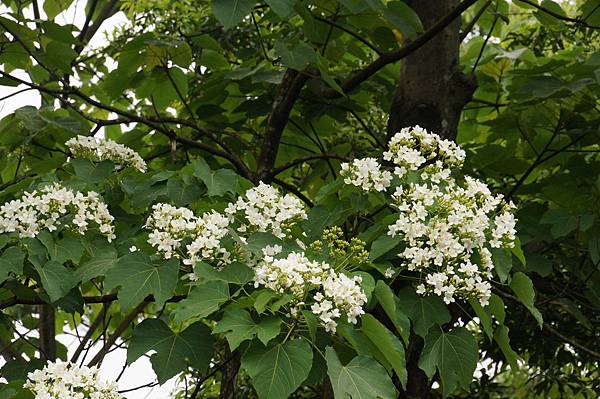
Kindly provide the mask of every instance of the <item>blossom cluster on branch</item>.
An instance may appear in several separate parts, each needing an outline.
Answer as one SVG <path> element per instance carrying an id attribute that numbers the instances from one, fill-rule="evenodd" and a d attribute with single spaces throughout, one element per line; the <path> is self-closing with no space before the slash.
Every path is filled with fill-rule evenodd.
<path id="1" fill-rule="evenodd" d="M 366 295 L 360 286 L 363 279 L 359 276 L 349 277 L 342 273 L 335 271 L 327 262 L 311 261 L 304 253 L 292 252 L 284 257 L 277 258 L 283 248 L 279 246 L 268 246 L 263 249 L 264 257 L 255 268 L 255 287 L 264 286 L 282 294 L 289 293 L 294 296 L 292 312 L 295 316 L 308 299 L 312 299 L 313 303 L 310 308 L 313 313 L 319 316 L 321 323 L 327 332 L 336 332 L 337 320 L 344 313 L 347 317 L 348 322 L 356 325 L 358 316 L 365 313 L 362 307 L 367 301 Z M 311 294 L 312 298 L 306 298 Z"/>
<path id="2" fill-rule="evenodd" d="M 351 163 L 343 163 L 341 166 L 340 176 L 344 177 L 344 183 L 356 186 L 365 191 L 375 191 L 379 192 L 383 191 L 389 187 L 391 183 L 392 174 L 388 171 L 382 170 L 378 162 L 375 158 L 365 158 L 361 159 L 356 159 Z"/>
<path id="3" fill-rule="evenodd" d="M 403 129 L 391 139 L 388 151 L 384 152 L 384 159 L 395 164 L 394 174 L 398 177 L 399 184 L 393 186 L 393 192 L 389 198 L 390 204 L 398 212 L 396 221 L 388 226 L 388 236 L 401 238 L 405 247 L 399 255 L 404 268 L 420 273 L 423 282 L 417 286 L 417 293 L 439 295 L 446 303 L 455 302 L 455 297 L 468 298 L 478 298 L 482 305 L 487 304 L 491 294 L 490 281 L 494 267 L 491 249 L 496 248 L 510 248 L 514 245 L 516 221 L 512 212 L 513 205 L 504 201 L 502 195 L 493 195 L 486 184 L 468 176 L 461 178 L 452 177 L 465 158 L 465 152 L 455 144 L 417 126 Z M 371 172 L 361 172 L 362 176 L 376 176 L 382 173 L 380 164 L 369 161 Z M 377 179 L 370 183 L 363 181 L 361 185 L 366 192 L 371 191 L 369 184 L 377 184 Z M 386 271 L 386 275 L 393 276 L 392 272 Z"/>
<path id="4" fill-rule="evenodd" d="M 55 362 L 49 362 L 44 368 L 28 373 L 28 379 L 23 388 L 29 389 L 35 396 L 35 399 L 121 399 L 124 397 L 118 393 L 116 383 L 101 380 L 99 376 L 99 370 L 95 367 L 78 366 L 74 364 L 59 360 Z"/>
<path id="5" fill-rule="evenodd" d="M 236 230 L 241 233 L 262 232 L 268 232 L 279 238 L 284 238 L 290 231 L 291 226 L 300 220 L 305 219 L 307 216 L 302 203 L 299 199 L 294 196 L 287 194 L 282 196 L 277 189 L 260 181 L 258 186 L 246 191 L 245 195 L 238 197 L 237 201 L 229 204 L 225 210 L 226 214 L 240 222 L 240 226 Z"/>
<path id="6" fill-rule="evenodd" d="M 306 218 L 304 207 L 298 199 L 290 195 L 282 195 L 272 186 L 261 183 L 256 187 L 248 190 L 234 202 L 228 205 L 224 214 L 212 211 L 196 217 L 192 210 L 161 203 L 154 205 L 152 214 L 147 219 L 145 226 L 149 230 L 148 243 L 154 247 L 158 254 L 168 259 L 172 257 L 182 259 L 182 263 L 193 267 L 198 262 L 207 262 L 221 268 L 234 260 L 242 260 L 254 269 L 255 287 L 264 286 L 276 292 L 290 294 L 294 297 L 290 312 L 295 317 L 300 309 L 306 305 L 319 317 L 326 330 L 334 332 L 337 325 L 336 320 L 345 313 L 349 322 L 356 323 L 357 317 L 364 313 L 362 307 L 367 301 L 366 295 L 360 287 L 361 276 L 348 277 L 325 262 L 310 260 L 304 252 L 292 252 L 283 257 L 277 257 L 283 252 L 280 245 L 266 245 L 262 250 L 262 255 L 251 254 L 245 247 L 248 237 L 255 232 L 268 232 L 279 238 L 290 238 L 289 232 L 297 222 Z M 331 229 L 332 233 L 325 232 L 324 240 L 333 257 L 338 256 L 363 263 L 369 255 L 364 249 L 364 242 L 355 239 L 348 243 L 340 239 L 341 230 Z M 192 281 L 198 279 L 193 270 L 189 275 Z M 222 242 L 229 236 L 229 249 Z M 335 265 L 340 269 L 345 265 Z M 318 247 L 323 246 L 319 240 Z"/>
<path id="7" fill-rule="evenodd" d="M 22 238 L 37 236 L 41 230 L 55 231 L 59 226 L 64 225 L 83 235 L 91 226 L 96 226 L 101 234 L 105 235 L 110 242 L 115 238 L 113 222 L 114 218 L 109 212 L 107 207 L 96 192 L 91 191 L 86 194 L 66 188 L 58 183 L 54 183 L 43 188 L 38 191 L 26 192 L 21 198 L 10 201 L 0 206 L 0 233 L 16 233 Z"/>
<path id="8" fill-rule="evenodd" d="M 100 161 L 109 160 L 123 167 L 130 167 L 136 169 L 142 173 L 146 172 L 147 167 L 146 163 L 137 152 L 126 146 L 109 139 L 105 139 L 89 136 L 78 135 L 78 136 L 70 139 L 65 143 L 74 157 L 79 158 L 83 158 L 98 162 Z"/>

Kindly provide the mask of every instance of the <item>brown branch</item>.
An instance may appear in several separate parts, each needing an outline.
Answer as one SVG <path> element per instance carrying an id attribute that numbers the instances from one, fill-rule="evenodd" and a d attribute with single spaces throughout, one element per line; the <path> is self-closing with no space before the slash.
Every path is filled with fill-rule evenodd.
<path id="1" fill-rule="evenodd" d="M 117 11 L 115 7 L 119 0 L 110 0 L 104 7 L 100 12 L 99 16 L 89 28 L 84 31 L 83 28 L 78 38 L 81 44 L 76 47 L 76 50 L 79 54 L 85 46 L 97 32 L 103 22 L 110 17 Z"/>
<path id="2" fill-rule="evenodd" d="M 375 60 L 349 78 L 340 85 L 344 93 L 349 93 L 384 67 L 389 64 L 401 60 L 416 51 L 445 29 L 452 22 L 471 6 L 477 2 L 477 0 L 465 0 L 447 14 L 429 29 L 420 35 L 415 39 L 396 51 L 384 53 Z M 341 96 L 339 92 L 333 89 L 327 89 L 319 94 L 326 98 L 337 98 Z"/>
<path id="3" fill-rule="evenodd" d="M 28 299 L 13 297 L 0 303 L 0 310 L 13 306 L 18 305 L 37 305 L 48 304 L 40 298 Z M 83 302 L 87 304 L 109 303 L 117 300 L 117 294 L 115 293 L 108 294 L 99 296 L 83 296 Z M 167 300 L 167 302 L 172 303 L 178 302 L 186 298 L 186 295 L 175 295 Z M 153 302 L 155 300 L 153 296 L 148 296 L 145 300 L 149 302 Z"/>
<path id="4" fill-rule="evenodd" d="M 267 127 L 257 162 L 257 171 L 255 181 L 266 179 L 268 180 L 270 171 L 274 166 L 283 131 L 287 123 L 292 109 L 299 95 L 302 88 L 309 77 L 308 75 L 289 68 L 285 73 L 283 78 L 278 88 L 277 94 L 273 104 L 272 110 L 267 120 Z"/>
<path id="5" fill-rule="evenodd" d="M 141 303 L 126 315 L 115 329 L 115 331 L 109 337 L 106 341 L 103 347 L 94 357 L 88 364 L 88 367 L 94 366 L 101 362 L 112 346 L 117 340 L 124 332 L 134 320 L 144 309 L 151 301 L 145 300 Z"/>
<path id="6" fill-rule="evenodd" d="M 478 21 L 483 15 L 492 2 L 492 0 L 488 0 L 478 11 L 471 21 L 468 24 L 462 32 L 461 33 L 459 39 L 461 43 L 466 37 L 473 29 L 475 25 Z"/>
<path id="7" fill-rule="evenodd" d="M 322 153 L 320 154 L 316 154 L 304 156 L 297 159 L 291 161 L 283 165 L 272 170 L 269 176 L 272 178 L 285 171 L 291 168 L 311 160 L 322 159 L 336 159 L 348 162 L 349 158 L 333 153 Z"/>
<path id="8" fill-rule="evenodd" d="M 530 0 L 516 0 L 529 5 L 557 19 L 572 23 L 579 24 L 588 28 L 595 29 L 600 29 L 600 26 L 596 26 L 588 24 L 585 19 L 590 16 L 589 15 L 585 18 L 578 17 L 574 18 L 559 14 L 536 3 Z"/>
<path id="9" fill-rule="evenodd" d="M 356 33 L 349 29 L 341 25 L 334 21 L 329 20 L 318 16 L 313 16 L 315 19 L 330 25 L 349 34 L 364 44 L 372 50 L 378 55 L 383 55 L 382 51 L 380 50 L 373 44 Z"/>
<path id="10" fill-rule="evenodd" d="M 162 126 L 163 123 L 180 124 L 195 129 L 211 137 L 213 134 L 185 120 L 174 118 L 151 118 L 143 116 L 105 104 L 91 98 L 75 88 L 70 87 L 66 89 L 53 89 L 30 82 L 21 79 L 0 70 L 0 75 L 12 80 L 36 89 L 37 90 L 51 95 L 59 99 L 64 100 L 62 96 L 70 94 L 75 95 L 87 103 L 98 108 L 109 111 L 121 116 L 129 119 L 129 121 L 141 123 L 163 134 L 171 139 L 194 148 L 198 148 L 214 155 L 225 159 L 234 165 L 240 174 L 247 178 L 251 179 L 251 173 L 244 163 L 233 153 L 220 150 L 212 146 L 190 139 L 176 135 L 173 131 Z"/>
<path id="11" fill-rule="evenodd" d="M 76 362 L 94 333 L 98 328 L 101 324 L 104 316 L 104 312 L 102 310 L 97 316 L 89 327 L 86 333 L 73 354 L 70 361 L 74 364 Z"/>

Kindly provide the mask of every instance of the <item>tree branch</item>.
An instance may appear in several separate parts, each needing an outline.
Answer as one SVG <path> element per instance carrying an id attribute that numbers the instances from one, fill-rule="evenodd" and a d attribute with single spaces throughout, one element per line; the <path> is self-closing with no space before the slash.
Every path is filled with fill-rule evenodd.
<path id="1" fill-rule="evenodd" d="M 376 54 L 381 56 L 384 53 L 380 50 L 373 44 L 356 33 L 349 29 L 335 22 L 328 19 L 317 16 L 313 16 L 315 19 L 330 25 L 342 31 L 347 33 L 355 38 L 375 52 Z"/>
<path id="2" fill-rule="evenodd" d="M 285 74 L 278 88 L 278 92 L 275 99 L 271 112 L 267 120 L 267 127 L 257 162 L 257 170 L 255 182 L 261 180 L 269 178 L 269 171 L 273 168 L 276 158 L 282 134 L 287 123 L 292 109 L 298 97 L 303 86 L 308 79 L 308 75 L 289 68 Z"/>
<path id="3" fill-rule="evenodd" d="M 349 158 L 333 153 L 322 153 L 320 154 L 308 155 L 291 161 L 283 165 L 272 170 L 269 176 L 272 178 L 285 171 L 293 167 L 311 160 L 322 159 L 336 159 L 348 162 Z"/>
<path id="4" fill-rule="evenodd" d="M 535 2 L 530 0 L 515 0 L 520 2 L 525 3 L 557 19 L 572 23 L 579 24 L 588 28 L 595 29 L 600 29 L 600 26 L 596 26 L 588 24 L 585 19 L 588 18 L 579 18 L 581 17 L 574 18 L 559 14 L 551 10 L 541 6 Z"/>
<path id="5" fill-rule="evenodd" d="M 130 324 L 144 309 L 151 301 L 145 300 L 141 303 L 126 315 L 115 329 L 115 331 L 109 337 L 106 341 L 103 347 L 94 357 L 88 364 L 88 367 L 94 366 L 101 362 L 106 354 L 108 353 L 111 347 L 123 333 L 127 329 Z"/>
<path id="6" fill-rule="evenodd" d="M 434 25 L 415 39 L 396 51 L 383 53 L 375 60 L 349 78 L 340 85 L 344 93 L 349 93 L 385 66 L 391 63 L 396 62 L 406 57 L 420 48 L 441 32 L 451 23 L 478 0 L 465 0 Z M 320 93 L 324 98 L 337 98 L 341 96 L 339 92 L 333 89 L 327 89 Z"/>

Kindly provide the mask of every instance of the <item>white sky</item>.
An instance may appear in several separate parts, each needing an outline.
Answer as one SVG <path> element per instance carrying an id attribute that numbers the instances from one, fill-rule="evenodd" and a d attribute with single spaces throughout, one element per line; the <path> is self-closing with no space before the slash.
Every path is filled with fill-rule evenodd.
<path id="1" fill-rule="evenodd" d="M 153 382 L 156 378 L 148 358 L 142 357 L 128 367 L 119 381 L 119 389 L 124 390 Z M 27 91 L 0 102 L 0 119 L 20 108 L 27 105 L 40 107 L 40 97 L 36 91 Z M 121 371 L 126 358 L 126 349 L 117 349 L 106 356 L 101 367 L 101 375 L 107 379 L 115 379 Z M 147 388 L 124 394 L 127 399 L 164 399 L 169 397 L 175 385 L 176 376 L 162 386 Z M 60 24 L 72 24 L 81 28 L 85 20 L 85 1 L 76 0 L 69 9 L 56 17 L 55 21 Z M 115 26 L 125 24 L 127 20 L 124 14 L 120 12 L 105 21 L 90 42 L 88 48 L 101 47 L 106 41 L 105 32 L 112 32 Z M 78 342 L 76 337 L 64 334 L 58 336 L 58 340 L 68 347 L 70 355 L 76 349 Z M 25 88 L 25 86 L 11 87 L 0 86 L 0 98 Z M 12 71 L 11 74 L 28 81 L 27 74 L 22 71 Z M 0 5 L 0 15 L 5 14 L 9 11 L 5 6 Z M 90 353 L 88 360 L 101 348 L 96 346 Z M 82 336 L 86 332 L 82 327 L 79 332 Z M 0 358 L 0 367 L 3 363 L 2 357 Z M 27 15 L 32 18 L 30 9 Z M 43 14 L 43 8 L 39 11 Z"/>

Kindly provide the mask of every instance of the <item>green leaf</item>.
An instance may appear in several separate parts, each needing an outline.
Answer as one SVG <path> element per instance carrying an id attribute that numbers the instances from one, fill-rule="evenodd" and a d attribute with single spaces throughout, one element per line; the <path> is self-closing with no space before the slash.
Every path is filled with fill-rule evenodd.
<path id="1" fill-rule="evenodd" d="M 483 308 L 477 299 L 469 299 L 469 303 L 475 312 L 479 320 L 481 326 L 488 337 L 491 341 L 493 337 L 493 333 L 492 320 L 487 308 L 487 310 Z"/>
<path id="2" fill-rule="evenodd" d="M 193 318 L 202 318 L 208 316 L 219 309 L 220 305 L 230 299 L 228 284 L 222 281 L 212 281 L 196 286 L 190 293 L 187 298 L 180 302 L 174 311 L 174 321 L 177 323 Z"/>
<path id="3" fill-rule="evenodd" d="M 387 253 L 391 251 L 400 244 L 402 240 L 399 236 L 393 237 L 386 234 L 382 235 L 373 242 L 371 246 L 369 257 L 371 261 L 373 261 L 381 257 Z"/>
<path id="4" fill-rule="evenodd" d="M 256 3 L 256 0 L 211 0 L 212 7 L 212 11 L 214 15 L 223 25 L 225 29 L 231 28 L 238 24 L 246 15 L 248 15 Z"/>
<path id="5" fill-rule="evenodd" d="M 170 178 L 167 183 L 167 193 L 170 200 L 177 206 L 185 206 L 199 199 L 202 193 L 201 188 L 196 184 L 188 184 L 184 183 L 181 179 L 177 178 Z"/>
<path id="6" fill-rule="evenodd" d="M 500 280 L 503 284 L 508 279 L 509 273 L 512 268 L 512 254 L 509 250 L 505 249 L 496 248 L 492 248 L 491 252 L 494 266 L 494 269 Z"/>
<path id="7" fill-rule="evenodd" d="M 283 18 L 288 17 L 293 11 L 296 0 L 266 0 L 266 2 L 276 14 Z"/>
<path id="8" fill-rule="evenodd" d="M 405 3 L 401 1 L 393 1 L 388 3 L 383 11 L 383 15 L 387 20 L 401 31 L 405 35 L 410 38 L 413 38 L 424 29 L 417 14 Z"/>
<path id="9" fill-rule="evenodd" d="M 518 272 L 514 274 L 510 283 L 510 287 L 523 304 L 532 314 L 539 324 L 540 328 L 543 326 L 543 316 L 535 306 L 535 291 L 532 282 L 528 276 L 521 272 Z"/>
<path id="10" fill-rule="evenodd" d="M 406 387 L 407 377 L 406 362 L 404 348 L 399 339 L 382 324 L 370 314 L 366 314 L 361 318 L 362 322 L 362 330 L 364 333 L 381 352 L 385 358 L 391 365 L 396 373 L 403 387 Z"/>
<path id="11" fill-rule="evenodd" d="M 279 334 L 281 325 L 281 318 L 274 316 L 269 316 L 262 319 L 257 325 L 246 310 L 236 307 L 228 307 L 225 312 L 222 319 L 216 324 L 213 330 L 213 334 L 218 333 L 224 333 L 231 350 L 236 349 L 243 341 L 252 339 L 255 335 L 265 345 Z"/>
<path id="12" fill-rule="evenodd" d="M 194 161 L 194 171 L 193 175 L 201 179 L 207 188 L 209 196 L 221 196 L 228 192 L 234 194 L 237 186 L 238 175 L 232 169 L 220 169 L 215 171 L 211 170 L 207 163 L 203 159 Z"/>
<path id="13" fill-rule="evenodd" d="M 8 248 L 1 253 L 0 258 L 0 283 L 4 282 L 9 275 L 9 273 L 20 274 L 23 272 L 23 266 L 25 255 L 19 248 L 14 246 Z"/>
<path id="14" fill-rule="evenodd" d="M 374 294 L 387 315 L 390 319 L 406 344 L 408 344 L 410 333 L 410 321 L 407 316 L 400 309 L 399 299 L 394 294 L 390 287 L 380 280 L 377 283 L 375 287 Z"/>
<path id="15" fill-rule="evenodd" d="M 139 304 L 149 295 L 153 295 L 155 301 L 158 306 L 162 306 L 174 293 L 177 282 L 179 265 L 178 261 L 174 259 L 158 264 L 153 264 L 148 255 L 139 252 L 135 252 L 124 256 L 118 259 L 114 266 L 106 273 L 105 284 L 105 289 L 107 292 L 117 287 L 121 287 L 118 292 L 118 296 L 121 306 L 124 310 L 128 310 Z"/>
<path id="16" fill-rule="evenodd" d="M 437 369 L 441 377 L 443 391 L 444 397 L 453 392 L 459 387 L 466 388 L 470 385 L 478 360 L 478 347 L 477 342 L 468 330 L 463 327 L 458 327 L 447 333 L 440 328 L 433 328 L 425 338 L 425 343 L 422 354 L 419 360 L 419 367 L 426 373 L 429 378 L 433 377 Z"/>
<path id="17" fill-rule="evenodd" d="M 60 239 L 54 241 L 54 237 L 50 233 L 46 234 L 39 234 L 38 238 L 46 248 L 51 260 L 53 260 L 61 264 L 68 260 L 72 261 L 74 263 L 78 263 L 83 254 L 84 249 L 80 237 L 76 237 L 71 235 L 67 235 Z"/>
<path id="18" fill-rule="evenodd" d="M 73 0 L 47 0 L 43 2 L 43 8 L 45 12 L 49 19 L 53 19 L 59 14 L 65 10 L 69 8 Z"/>
<path id="19" fill-rule="evenodd" d="M 398 304 L 401 310 L 409 317 L 413 324 L 413 328 L 416 334 L 425 337 L 431 326 L 438 325 L 442 325 L 450 321 L 450 315 L 446 307 L 438 296 L 429 296 L 423 297 L 416 294 L 412 288 L 404 288 L 398 292 Z"/>
<path id="20" fill-rule="evenodd" d="M 249 282 L 254 278 L 254 271 L 244 264 L 239 262 L 232 263 L 219 270 L 207 263 L 202 262 L 196 264 L 194 267 L 194 274 L 198 277 L 197 283 L 203 283 L 211 281 L 222 281 L 242 286 Z"/>
<path id="21" fill-rule="evenodd" d="M 212 356 L 213 339 L 208 328 L 200 322 L 193 323 L 181 333 L 175 333 L 162 321 L 158 319 L 146 319 L 135 328 L 130 342 L 127 349 L 127 363 L 131 364 L 141 356 L 151 351 L 156 351 L 151 357 L 152 366 L 158 378 L 158 382 L 161 384 L 185 369 L 189 365 L 196 369 L 201 373 L 206 371 Z"/>
<path id="22" fill-rule="evenodd" d="M 99 163 L 95 163 L 87 159 L 75 158 L 71 160 L 77 177 L 86 182 L 92 184 L 105 181 L 108 177 L 112 175 L 114 170 L 114 164 L 110 161 L 103 161 Z"/>
<path id="23" fill-rule="evenodd" d="M 277 41 L 274 47 L 277 54 L 281 57 L 281 61 L 283 65 L 296 70 L 301 70 L 308 64 L 317 64 L 318 56 L 314 49 L 309 45 L 303 42 L 297 43 L 294 47 L 290 49 L 281 41 Z"/>
<path id="24" fill-rule="evenodd" d="M 510 346 L 510 342 L 508 334 L 509 330 L 506 326 L 499 326 L 496 330 L 494 334 L 494 339 L 500 348 L 509 364 L 514 370 L 518 369 L 518 356 Z"/>
<path id="25" fill-rule="evenodd" d="M 117 252 L 113 246 L 104 238 L 99 238 L 90 243 L 84 243 L 87 253 L 82 264 L 74 273 L 78 281 L 86 282 L 96 277 L 103 276 L 114 266 L 117 261 Z"/>
<path id="26" fill-rule="evenodd" d="M 357 399 L 391 399 L 396 398 L 396 390 L 384 367 L 369 357 L 360 355 L 351 360 L 347 365 L 343 366 L 333 348 L 327 346 L 326 350 L 327 372 L 331 382 L 335 399 L 344 399 L 348 398 Z"/>
<path id="27" fill-rule="evenodd" d="M 35 268 L 39 275 L 41 280 L 41 284 L 52 302 L 54 302 L 68 294 L 71 289 L 78 283 L 72 272 L 61 264 L 55 261 L 49 261 L 42 267 L 36 265 Z"/>
<path id="28" fill-rule="evenodd" d="M 294 339 L 265 348 L 260 345 L 252 345 L 244 355 L 241 362 L 242 366 L 250 376 L 260 399 L 287 399 L 305 380 L 308 376 L 311 368 L 313 354 L 310 346 L 304 339 Z"/>

